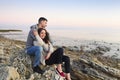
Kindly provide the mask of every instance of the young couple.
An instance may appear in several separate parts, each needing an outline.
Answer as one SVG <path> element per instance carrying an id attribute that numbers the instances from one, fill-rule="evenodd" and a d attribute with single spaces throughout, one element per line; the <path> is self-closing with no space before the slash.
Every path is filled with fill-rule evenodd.
<path id="1" fill-rule="evenodd" d="M 49 34 L 45 28 L 47 25 L 47 19 L 43 17 L 40 17 L 38 21 L 38 24 L 31 26 L 30 32 L 29 32 L 26 45 L 26 50 L 28 55 L 33 56 L 34 56 L 33 69 L 33 71 L 38 73 L 42 74 L 45 72 L 39 67 L 40 63 L 44 64 L 49 65 L 57 64 L 57 66 L 56 70 L 59 75 L 66 78 L 67 80 L 71 80 L 70 73 L 70 61 L 69 57 L 64 55 L 63 52 L 64 54 L 63 48 L 59 48 L 55 50 L 54 51 L 53 46 L 51 42 Z M 62 65 L 64 61 L 64 64 L 66 76 L 62 70 Z"/>

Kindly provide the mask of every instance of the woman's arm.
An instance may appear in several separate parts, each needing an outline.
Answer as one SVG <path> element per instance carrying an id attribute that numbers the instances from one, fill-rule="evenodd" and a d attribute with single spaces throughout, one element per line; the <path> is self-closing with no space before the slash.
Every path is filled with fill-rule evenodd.
<path id="1" fill-rule="evenodd" d="M 45 57 L 45 60 L 49 59 L 51 55 L 50 51 Z"/>
<path id="2" fill-rule="evenodd" d="M 53 47 L 51 43 L 49 41 L 48 49 L 48 53 L 45 57 L 46 60 L 50 58 L 50 57 L 53 52 Z"/>

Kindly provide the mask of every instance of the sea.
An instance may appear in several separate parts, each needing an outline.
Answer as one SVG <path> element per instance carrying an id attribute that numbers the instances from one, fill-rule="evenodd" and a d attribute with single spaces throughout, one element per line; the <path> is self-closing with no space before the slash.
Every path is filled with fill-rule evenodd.
<path id="1" fill-rule="evenodd" d="M 54 26 L 47 26 L 46 28 L 48 32 L 49 32 L 51 36 L 55 36 L 59 38 L 62 37 L 71 39 L 82 40 L 88 40 L 103 41 L 113 43 L 120 43 L 120 28 L 118 27 L 112 27 L 114 28 L 106 27 L 81 27 L 77 26 L 71 27 L 66 26 L 68 27 Z M 11 26 L 7 25 L 9 26 L 0 26 L 0 30 L 5 29 L 13 29 L 22 30 L 22 32 L 0 32 L 0 34 L 4 35 L 12 39 L 15 39 L 25 41 L 27 40 L 27 36 L 29 32 L 30 28 L 30 24 L 29 26 Z"/>

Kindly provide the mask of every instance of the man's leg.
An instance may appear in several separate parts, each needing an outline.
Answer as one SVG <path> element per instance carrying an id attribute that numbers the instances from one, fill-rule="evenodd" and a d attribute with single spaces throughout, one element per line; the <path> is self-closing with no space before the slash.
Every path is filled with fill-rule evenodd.
<path id="1" fill-rule="evenodd" d="M 35 57 L 33 64 L 33 69 L 34 71 L 39 73 L 43 73 L 43 71 L 39 68 L 41 53 L 42 55 L 43 48 L 40 46 L 32 46 L 31 48 L 27 49 L 27 54 L 32 56 L 36 56 Z"/>
<path id="2" fill-rule="evenodd" d="M 34 59 L 33 67 L 34 67 L 40 64 L 40 57 L 43 50 L 41 46 L 32 46 L 31 48 L 27 49 L 27 54 L 32 55 L 30 56 L 35 56 L 35 61 Z"/>

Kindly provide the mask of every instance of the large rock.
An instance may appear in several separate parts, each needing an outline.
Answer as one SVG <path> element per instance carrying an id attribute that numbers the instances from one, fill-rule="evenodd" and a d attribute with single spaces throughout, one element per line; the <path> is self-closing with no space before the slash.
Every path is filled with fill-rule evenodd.
<path id="1" fill-rule="evenodd" d="M 45 71 L 45 73 L 43 75 L 36 73 L 33 72 L 32 67 L 32 60 L 30 56 L 25 53 L 24 47 L 21 42 L 19 43 L 20 42 L 16 42 L 9 40 L 11 41 L 7 40 L 9 41 L 3 41 L 1 45 L 0 46 L 1 63 L 3 63 L 4 60 L 4 67 L 2 67 L 2 65 L 0 65 L 1 66 L 0 68 L 0 80 L 64 80 L 64 78 L 63 78 L 56 73 L 55 68 L 54 66 L 43 66 L 42 70 L 43 68 Z M 9 61 L 6 61 L 6 58 L 9 58 Z M 8 62 L 10 63 L 8 64 L 5 63 Z M 11 66 L 9 67 L 8 65 L 9 65 Z"/>
<path id="2" fill-rule="evenodd" d="M 73 61 L 72 69 L 74 72 L 75 70 L 77 74 L 81 75 L 81 72 L 83 72 L 83 73 L 88 75 L 87 78 L 88 76 L 90 80 L 96 80 L 95 78 L 96 78 L 104 80 L 116 80 L 120 79 L 120 70 L 118 69 L 107 66 L 97 63 L 93 61 L 89 61 L 85 59 L 80 58 L 79 60 L 75 61 Z M 92 77 L 96 77 L 93 79 L 90 79 L 90 75 Z"/>
<path id="3" fill-rule="evenodd" d="M 0 44 L 0 63 L 3 64 L 8 64 L 9 62 L 9 57 L 5 55 L 7 54 L 5 53 L 4 52 L 4 44 Z"/>
<path id="4" fill-rule="evenodd" d="M 17 67 L 17 72 L 20 74 L 21 80 L 27 80 L 25 79 L 32 80 L 64 80 L 64 78 L 63 78 L 56 73 L 55 68 L 54 66 L 44 66 L 40 65 L 40 66 L 44 71 L 45 69 L 45 73 L 43 75 L 36 73 L 33 72 L 32 67 L 32 61 L 30 60 L 32 60 L 30 56 L 26 54 L 24 50 L 20 52 L 19 52 L 18 56 L 14 58 L 13 64 L 12 64 L 16 69 Z"/>
<path id="5" fill-rule="evenodd" d="M 7 67 L 1 67 L 0 70 L 0 80 L 20 80 L 20 76 L 18 72 L 16 71 L 18 70 L 13 67 L 5 66 Z"/>

